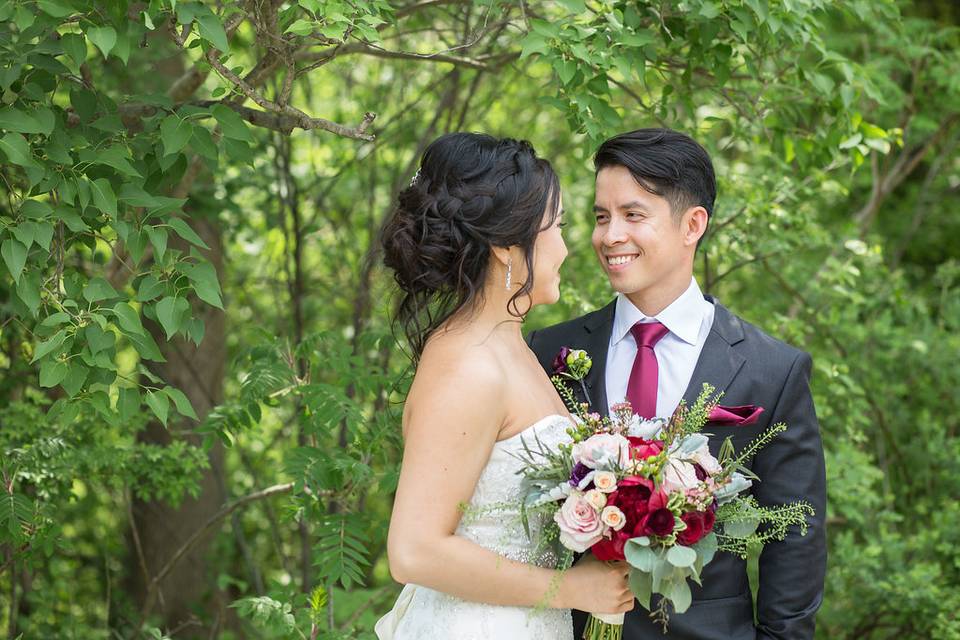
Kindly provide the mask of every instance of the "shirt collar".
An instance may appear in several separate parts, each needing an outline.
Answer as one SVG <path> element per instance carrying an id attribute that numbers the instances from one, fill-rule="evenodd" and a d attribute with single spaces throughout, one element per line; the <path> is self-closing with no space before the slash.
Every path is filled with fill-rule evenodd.
<path id="1" fill-rule="evenodd" d="M 614 344 L 625 338 L 634 324 L 641 321 L 650 322 L 654 320 L 661 322 L 668 330 L 680 339 L 692 345 L 696 344 L 703 319 L 708 309 L 709 302 L 705 300 L 695 278 L 691 278 L 691 282 L 687 289 L 679 297 L 653 318 L 646 316 L 622 293 L 618 294 L 612 336 Z"/>

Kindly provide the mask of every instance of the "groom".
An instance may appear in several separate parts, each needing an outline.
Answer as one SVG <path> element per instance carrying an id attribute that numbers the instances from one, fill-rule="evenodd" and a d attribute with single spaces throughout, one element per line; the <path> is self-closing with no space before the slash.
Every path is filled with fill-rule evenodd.
<path id="1" fill-rule="evenodd" d="M 592 411 L 607 415 L 610 405 L 627 399 L 644 417 L 671 415 L 682 399 L 692 406 L 706 381 L 723 393 L 721 404 L 732 409 L 723 420 L 706 425 L 713 455 L 728 435 L 738 451 L 770 425 L 784 421 L 789 427 L 758 453 L 750 466 L 762 481 L 753 483 L 752 493 L 763 506 L 807 500 L 815 510 L 805 537 L 792 528 L 784 541 L 768 544 L 760 555 L 756 616 L 745 561 L 722 552 L 702 571 L 702 587 L 693 584 L 693 601 L 686 613 L 671 615 L 667 637 L 694 640 L 797 640 L 814 638 L 815 614 L 822 600 L 826 558 L 825 530 L 826 492 L 824 460 L 818 424 L 809 388 L 811 356 L 769 336 L 702 292 L 693 276 L 694 256 L 713 209 L 717 183 L 708 153 L 689 136 L 667 129 L 643 129 L 615 136 L 602 144 L 595 155 L 596 183 L 592 245 L 618 297 L 603 308 L 573 320 L 530 333 L 527 340 L 549 375 L 553 359 L 562 347 L 587 350 L 594 363 L 585 380 Z M 625 617 L 623 640 L 653 639 L 665 637 L 639 604 Z M 581 637 L 587 615 L 574 611 L 576 638 Z"/>

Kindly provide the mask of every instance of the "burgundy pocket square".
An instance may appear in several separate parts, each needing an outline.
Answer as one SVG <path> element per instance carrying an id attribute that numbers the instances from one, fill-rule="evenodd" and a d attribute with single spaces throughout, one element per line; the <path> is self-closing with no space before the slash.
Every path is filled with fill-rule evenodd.
<path id="1" fill-rule="evenodd" d="M 760 414 L 765 410 L 761 407 L 752 405 L 736 406 L 726 406 L 716 405 L 711 411 L 709 418 L 710 422 L 725 426 L 743 426 L 752 424 L 758 421 Z"/>

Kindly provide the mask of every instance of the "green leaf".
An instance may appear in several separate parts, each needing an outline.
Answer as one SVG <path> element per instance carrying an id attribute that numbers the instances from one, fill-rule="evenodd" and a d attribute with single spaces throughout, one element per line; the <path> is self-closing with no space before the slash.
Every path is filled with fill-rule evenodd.
<path id="1" fill-rule="evenodd" d="M 106 149 L 97 152 L 95 162 L 99 164 L 110 166 L 125 175 L 135 177 L 141 177 L 141 175 L 132 165 L 128 160 L 129 156 L 126 148 L 120 145 L 114 145 Z"/>
<path id="2" fill-rule="evenodd" d="M 98 178 L 90 183 L 94 205 L 100 210 L 115 218 L 118 214 L 116 197 L 108 180 L 104 178 Z"/>
<path id="3" fill-rule="evenodd" d="M 28 308 L 31 314 L 36 317 L 41 301 L 40 295 L 41 281 L 39 270 L 26 271 L 16 285 L 16 295 Z"/>
<path id="4" fill-rule="evenodd" d="M 137 388 L 120 387 L 117 403 L 117 409 L 120 415 L 121 421 L 127 422 L 138 413 L 141 401 L 139 392 Z"/>
<path id="5" fill-rule="evenodd" d="M 173 401 L 179 413 L 184 416 L 198 420 L 199 419 L 190 401 L 184 393 L 180 390 L 170 386 L 166 386 L 163 390 Z"/>
<path id="6" fill-rule="evenodd" d="M 200 36 L 212 44 L 217 49 L 223 53 L 229 52 L 229 46 L 226 33 L 219 19 L 211 12 L 205 12 L 195 17 L 199 27 Z"/>
<path id="7" fill-rule="evenodd" d="M 156 258 L 161 261 L 165 253 L 167 246 L 168 235 L 166 229 L 162 227 L 155 227 L 147 225 L 144 229 L 154 247 Z"/>
<path id="8" fill-rule="evenodd" d="M 46 221 L 34 223 L 34 242 L 45 250 L 49 252 L 50 246 L 54 233 L 54 226 L 50 223 Z"/>
<path id="9" fill-rule="evenodd" d="M 69 397 L 73 397 L 82 388 L 83 384 L 86 380 L 89 373 L 89 368 L 74 359 L 70 364 L 68 368 L 68 372 L 61 384 L 64 389 L 67 393 Z"/>
<path id="10" fill-rule="evenodd" d="M 215 270 L 209 262 L 203 262 L 181 269 L 190 281 L 198 297 L 209 304 L 218 308 L 223 309 L 219 284 Z"/>
<path id="11" fill-rule="evenodd" d="M 166 426 L 169 412 L 169 400 L 168 396 L 161 392 L 155 391 L 147 391 L 145 399 L 146 403 L 164 426 Z"/>
<path id="12" fill-rule="evenodd" d="M 87 54 L 87 48 L 85 39 L 82 34 L 68 33 L 61 36 L 61 45 L 64 51 L 74 62 L 78 66 L 85 62 Z"/>
<path id="13" fill-rule="evenodd" d="M 193 135 L 191 141 L 191 145 L 196 152 L 203 157 L 214 162 L 218 160 L 219 151 L 208 130 L 202 126 L 195 126 L 193 129 Z"/>
<path id="14" fill-rule="evenodd" d="M 188 305 L 187 301 L 182 298 L 167 296 L 156 304 L 156 312 L 157 318 L 164 330 L 169 341 L 176 334 L 180 326 L 183 308 L 177 302 L 182 301 L 184 307 Z"/>
<path id="15" fill-rule="evenodd" d="M 41 387 L 50 388 L 54 387 L 61 383 L 66 377 L 69 371 L 67 363 L 55 360 L 47 360 L 41 365 L 39 377 L 39 382 Z"/>
<path id="16" fill-rule="evenodd" d="M 670 598 L 677 613 L 684 613 L 690 606 L 692 599 L 691 589 L 685 577 L 676 580 L 671 583 L 671 587 L 666 595 Z"/>
<path id="17" fill-rule="evenodd" d="M 630 570 L 628 581 L 629 588 L 639 602 L 645 609 L 650 610 L 650 600 L 652 593 L 652 574 L 634 568 Z"/>
<path id="18" fill-rule="evenodd" d="M 106 331 L 95 324 L 91 324 L 84 328 L 84 335 L 91 354 L 95 355 L 100 352 L 110 348 L 115 344 L 115 334 L 111 331 Z"/>
<path id="19" fill-rule="evenodd" d="M 72 14 L 74 10 L 68 4 L 57 0 L 38 0 L 37 5 L 42 11 L 55 18 L 62 18 Z"/>
<path id="20" fill-rule="evenodd" d="M 692 566 L 697 558 L 697 554 L 695 550 L 687 546 L 677 544 L 669 548 L 666 556 L 667 560 L 675 567 L 684 568 Z"/>
<path id="21" fill-rule="evenodd" d="M 0 148 L 4 153 L 9 161 L 25 168 L 41 170 L 41 165 L 34 160 L 29 145 L 24 137 L 17 133 L 9 132 L 0 141 Z"/>
<path id="22" fill-rule="evenodd" d="M 735 538 L 745 538 L 754 533 L 759 525 L 759 518 L 752 518 L 744 515 L 743 519 L 727 521 L 723 522 L 723 533 L 728 536 Z"/>
<path id="23" fill-rule="evenodd" d="M 48 328 L 53 328 L 69 321 L 71 316 L 64 312 L 56 312 L 46 317 L 39 325 L 39 327 Z"/>
<path id="24" fill-rule="evenodd" d="M 255 140 L 246 123 L 235 111 L 221 104 L 218 104 L 211 107 L 211 112 L 220 126 L 223 136 L 234 139 L 253 143 Z"/>
<path id="25" fill-rule="evenodd" d="M 119 302 L 112 308 L 117 318 L 119 327 L 128 334 L 140 336 L 148 336 L 142 324 L 139 314 L 126 302 Z"/>
<path id="26" fill-rule="evenodd" d="M 56 352 L 64 343 L 68 335 L 66 329 L 62 329 L 50 337 L 37 345 L 33 358 L 30 362 L 31 364 L 51 353 Z"/>
<path id="27" fill-rule="evenodd" d="M 48 203 L 37 200 L 30 199 L 22 202 L 19 210 L 21 215 L 28 218 L 37 219 L 43 219 L 49 216 L 53 213 L 53 209 Z"/>
<path id="28" fill-rule="evenodd" d="M 165 289 L 164 285 L 152 274 L 148 274 L 138 284 L 137 289 L 136 300 L 142 302 L 151 300 L 162 294 Z"/>
<path id="29" fill-rule="evenodd" d="M 655 553 L 652 549 L 637 542 L 637 537 L 627 541 L 624 548 L 624 552 L 626 560 L 631 566 L 641 571 L 646 572 L 652 571 L 653 566 L 655 559 Z"/>
<path id="30" fill-rule="evenodd" d="M 117 34 L 115 30 L 112 26 L 105 26 L 101 27 L 92 27 L 87 29 L 86 35 L 101 52 L 105 60 L 114 47 L 117 41 Z"/>
<path id="31" fill-rule="evenodd" d="M 210 248 L 191 227 L 181 218 L 172 217 L 166 222 L 180 237 L 194 245 L 206 249 Z"/>
<path id="32" fill-rule="evenodd" d="M 311 20 L 298 19 L 290 25 L 283 33 L 292 33 L 299 36 L 306 36 L 313 32 L 315 26 L 315 22 Z"/>
<path id="33" fill-rule="evenodd" d="M 19 282 L 20 276 L 23 270 L 26 260 L 28 249 L 23 243 L 15 239 L 7 238 L 0 246 L 0 253 L 15 282 Z"/>
<path id="34" fill-rule="evenodd" d="M 45 128 L 37 119 L 30 115 L 12 107 L 0 108 L 0 128 L 14 132 L 31 134 L 44 133 L 48 133 Z"/>
<path id="35" fill-rule="evenodd" d="M 193 133 L 193 128 L 190 122 L 175 115 L 170 115 L 163 120 L 160 127 L 160 134 L 164 149 L 164 155 L 170 155 L 181 151 L 189 141 Z"/>
<path id="36" fill-rule="evenodd" d="M 106 299 L 115 297 L 119 295 L 116 290 L 112 287 L 108 281 L 101 277 L 94 277 L 84 286 L 83 293 L 83 297 L 89 302 L 95 302 Z"/>

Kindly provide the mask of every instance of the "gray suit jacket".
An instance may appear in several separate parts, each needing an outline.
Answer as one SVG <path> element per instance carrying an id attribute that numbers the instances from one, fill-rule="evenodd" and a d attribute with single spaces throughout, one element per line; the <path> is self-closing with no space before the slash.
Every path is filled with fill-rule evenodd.
<path id="1" fill-rule="evenodd" d="M 760 557 L 756 621 L 745 561 L 726 553 L 718 554 L 702 573 L 703 587 L 692 584 L 693 602 L 685 614 L 672 613 L 667 637 L 650 621 L 647 611 L 638 605 L 626 617 L 623 633 L 624 640 L 671 638 L 686 640 L 808 640 L 814 637 L 815 616 L 822 599 L 827 555 L 825 534 L 826 494 L 825 466 L 819 428 L 808 384 L 812 361 L 808 354 L 774 339 L 738 317 L 710 297 L 705 298 L 715 305 L 714 322 L 683 398 L 689 406 L 696 400 L 705 381 L 724 393 L 721 405 L 758 405 L 765 409 L 757 423 L 746 426 L 707 425 L 713 455 L 728 435 L 738 451 L 769 426 L 784 421 L 789 428 L 758 453 L 749 466 L 762 480 L 751 489 L 760 504 L 775 505 L 806 499 L 816 510 L 805 536 L 792 529 L 784 541 L 766 545 Z M 606 307 L 570 321 L 530 333 L 526 340 L 549 375 L 554 357 L 562 346 L 587 350 L 594 363 L 585 381 L 592 409 L 606 416 L 608 410 L 605 386 L 605 364 L 615 311 L 614 301 Z M 580 637 L 587 616 L 575 611 L 575 627 Z"/>

